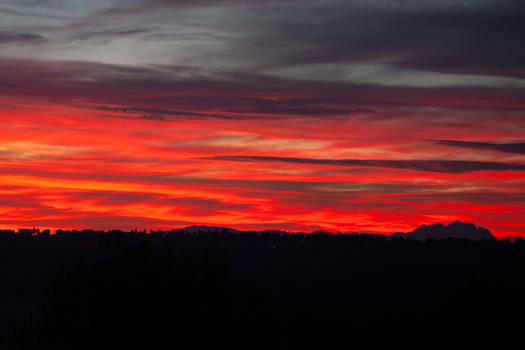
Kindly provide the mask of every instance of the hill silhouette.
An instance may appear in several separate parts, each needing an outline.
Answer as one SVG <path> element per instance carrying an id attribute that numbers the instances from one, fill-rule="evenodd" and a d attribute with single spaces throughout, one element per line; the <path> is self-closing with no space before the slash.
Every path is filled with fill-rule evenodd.
<path id="1" fill-rule="evenodd" d="M 465 223 L 458 221 L 456 221 L 446 226 L 441 223 L 430 225 L 423 225 L 413 231 L 406 233 L 394 233 L 392 237 L 400 237 L 419 240 L 432 239 L 447 239 L 451 238 L 456 239 L 483 240 L 491 240 L 495 238 L 490 231 L 482 227 L 479 227 L 472 223 Z"/>

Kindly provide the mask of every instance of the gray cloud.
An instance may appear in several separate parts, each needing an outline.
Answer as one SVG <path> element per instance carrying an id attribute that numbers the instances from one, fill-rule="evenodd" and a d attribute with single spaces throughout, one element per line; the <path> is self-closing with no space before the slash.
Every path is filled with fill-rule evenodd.
<path id="1" fill-rule="evenodd" d="M 403 199 L 408 202 L 412 201 L 418 203 L 430 204 L 445 200 L 448 201 L 456 201 L 483 204 L 488 204 L 513 205 L 522 206 L 525 202 L 525 193 L 521 192 L 516 193 L 512 193 L 493 191 L 484 191 L 480 192 L 459 192 L 437 193 L 426 193 L 422 194 L 418 193 L 406 194 L 402 194 Z"/>
<path id="2" fill-rule="evenodd" d="M 525 23 L 522 19 L 525 12 L 525 5 L 521 0 L 499 2 L 493 1 L 470 1 L 468 6 L 458 2 L 445 2 L 441 5 L 426 1 L 418 3 L 413 1 L 396 2 L 370 1 L 325 1 L 282 5 L 278 9 L 271 6 L 261 9 L 254 9 L 258 15 L 245 15 L 239 20 L 246 33 L 236 45 L 237 52 L 252 56 L 262 67 L 281 68 L 285 65 L 295 65 L 325 63 L 371 62 L 376 61 L 392 64 L 398 67 L 426 70 L 457 74 L 475 74 L 525 77 L 525 50 L 522 44 Z M 333 74 L 338 74 L 335 66 Z"/>
<path id="3" fill-rule="evenodd" d="M 127 107 L 116 107 L 99 106 L 95 107 L 87 107 L 87 108 L 96 110 L 123 113 L 123 115 L 113 116 L 117 118 L 146 120 L 157 121 L 162 121 L 166 122 L 183 119 L 183 118 L 202 119 L 214 118 L 221 119 L 239 120 L 244 119 L 240 117 L 215 114 L 206 114 L 193 112 L 183 111 L 169 110 L 153 108 Z"/>
<path id="4" fill-rule="evenodd" d="M 87 31 L 82 33 L 74 34 L 73 39 L 81 40 L 98 39 L 108 39 L 129 36 L 140 34 L 146 34 L 151 32 L 155 30 L 155 28 L 135 28 L 132 27 L 128 28 L 109 28 L 101 30 L 91 31 Z"/>
<path id="5" fill-rule="evenodd" d="M 448 140 L 438 140 L 434 143 L 441 145 L 466 148 L 489 150 L 503 152 L 508 153 L 525 154 L 525 142 L 515 143 L 499 143 L 477 142 L 466 141 Z"/>
<path id="6" fill-rule="evenodd" d="M 12 43 L 16 43 L 37 44 L 44 42 L 46 40 L 44 36 L 34 33 L 19 32 L 7 31 L 0 31 L 0 44 Z"/>
<path id="7" fill-rule="evenodd" d="M 401 69 L 427 70 L 455 74 L 488 75 L 525 78 L 525 49 L 522 44 L 524 29 L 525 4 L 521 0 L 423 1 L 344 0 L 306 1 L 246 0 L 192 0 L 176 1 L 162 0 L 90 2 L 69 2 L 62 1 L 9 2 L 10 10 L 37 9 L 44 18 L 64 8 L 61 13 L 71 13 L 78 7 L 79 16 L 55 23 L 55 29 L 61 27 L 74 37 L 95 38 L 128 36 L 144 32 L 146 41 L 166 40 L 176 42 L 198 41 L 207 40 L 207 45 L 187 45 L 192 57 L 212 65 L 216 62 L 226 62 L 235 69 L 249 69 L 261 72 L 267 69 L 314 64 L 333 64 L 334 75 L 339 75 L 336 64 L 362 62 L 380 62 Z M 169 50 L 159 46 L 148 52 L 138 51 L 137 56 L 148 55 L 155 61 L 160 53 L 176 58 L 181 55 L 179 47 Z M 135 28 L 137 23 L 160 30 L 151 32 L 143 28 Z M 30 22 L 20 20 L 28 28 L 36 26 Z"/>
<path id="8" fill-rule="evenodd" d="M 400 169 L 445 173 L 464 173 L 478 171 L 525 171 L 525 165 L 513 163 L 471 161 L 449 160 L 377 160 L 345 159 L 317 159 L 303 158 L 281 157 L 253 156 L 215 156 L 204 159 L 243 162 L 280 162 L 298 164 L 325 165 L 349 167 L 374 167 Z"/>
<path id="9" fill-rule="evenodd" d="M 254 74 L 226 73 L 216 74 L 192 67 L 155 65 L 145 66 L 114 65 L 91 62 L 67 61 L 45 61 L 10 59 L 0 59 L 0 72 L 3 80 L 0 86 L 0 93 L 7 95 L 16 95 L 62 102 L 73 101 L 91 104 L 133 106 L 134 112 L 128 108 L 122 116 L 133 113 L 154 119 L 171 119 L 186 113 L 194 113 L 195 117 L 237 118 L 262 114 L 270 115 L 313 116 L 330 116 L 370 114 L 381 108 L 391 109 L 400 106 L 448 106 L 474 110 L 478 109 L 497 108 L 498 113 L 506 109 L 517 112 L 525 109 L 525 90 L 469 87 L 439 88 L 410 88 L 378 86 L 335 82 L 301 81 L 288 78 L 272 78 Z M 212 115 L 204 111 L 222 111 Z"/>

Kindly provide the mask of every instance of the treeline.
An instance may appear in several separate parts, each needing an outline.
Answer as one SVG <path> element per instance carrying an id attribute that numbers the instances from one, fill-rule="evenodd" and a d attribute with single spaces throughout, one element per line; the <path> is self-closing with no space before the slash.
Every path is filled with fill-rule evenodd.
<path id="1" fill-rule="evenodd" d="M 77 250 L 84 253 L 83 259 L 73 253 L 76 262 L 56 264 L 45 295 L 32 311 L 11 325 L 4 344 L 9 349 L 172 348 L 208 348 L 212 347 L 281 349 L 310 348 L 357 347 L 364 342 L 371 345 L 415 344 L 423 348 L 438 344 L 470 346 L 496 340 L 501 348 L 505 342 L 521 336 L 525 307 L 524 296 L 525 241 L 508 241 L 428 240 L 423 242 L 366 235 L 273 235 L 229 234 L 129 235 L 116 233 L 87 238 L 73 237 L 43 240 L 32 248 L 56 252 L 70 247 L 69 254 Z M 11 240 L 11 249 L 27 249 L 23 242 L 35 242 L 28 240 Z"/>

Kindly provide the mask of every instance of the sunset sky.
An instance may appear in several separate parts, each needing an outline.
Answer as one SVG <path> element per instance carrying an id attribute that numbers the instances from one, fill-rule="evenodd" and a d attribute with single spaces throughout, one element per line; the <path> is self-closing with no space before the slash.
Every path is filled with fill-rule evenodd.
<path id="1" fill-rule="evenodd" d="M 525 233 L 525 2 L 521 0 L 346 0 L 182 0 L 0 0 L 0 227 L 127 229 L 166 229 L 199 224 L 248 229 L 316 230 L 378 232 L 411 231 L 419 225 L 462 220 L 489 228 L 498 237 Z"/>

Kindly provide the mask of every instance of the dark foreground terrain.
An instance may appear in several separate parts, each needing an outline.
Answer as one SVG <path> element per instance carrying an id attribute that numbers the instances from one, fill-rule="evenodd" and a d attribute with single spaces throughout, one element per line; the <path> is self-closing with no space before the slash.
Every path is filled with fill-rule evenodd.
<path id="1" fill-rule="evenodd" d="M 288 234 L 179 233 L 127 234 L 114 232 L 57 236 L 3 238 L 0 242 L 2 349 L 122 349 L 133 348 L 156 349 L 218 349 L 225 345 L 227 349 L 364 348 L 376 345 L 399 345 L 426 348 L 437 346 L 468 346 L 493 344 L 500 347 L 513 340 L 522 340 L 525 312 L 525 241 L 513 241 L 448 239 L 423 241 L 367 235 Z"/>

